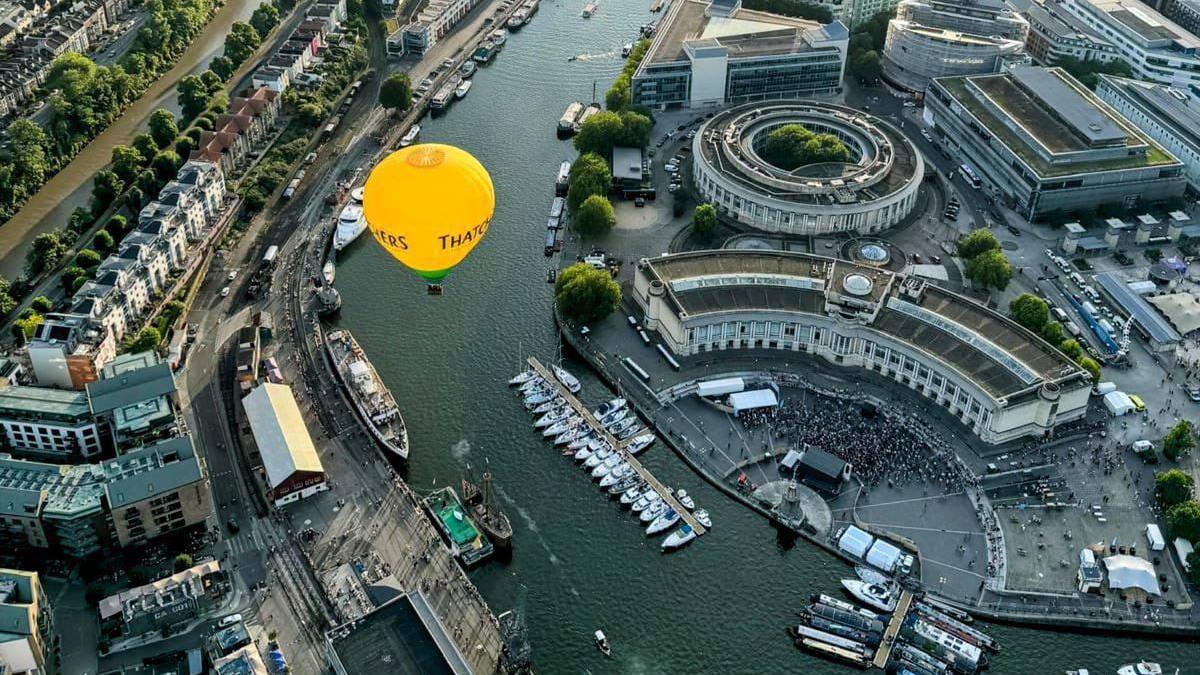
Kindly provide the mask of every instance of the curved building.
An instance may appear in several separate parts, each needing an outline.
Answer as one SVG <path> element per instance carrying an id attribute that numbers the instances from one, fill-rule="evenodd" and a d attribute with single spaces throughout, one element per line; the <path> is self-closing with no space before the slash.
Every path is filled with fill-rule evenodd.
<path id="1" fill-rule="evenodd" d="M 914 208 L 925 169 L 923 159 L 912 143 L 890 125 L 877 118 L 848 107 L 809 101 L 754 102 L 723 111 L 705 123 L 693 141 L 693 180 L 702 200 L 712 203 L 720 214 L 754 229 L 770 232 L 805 235 L 839 232 L 872 233 L 897 225 Z M 814 132 L 837 135 L 851 153 L 847 163 L 820 163 L 785 172 L 758 155 L 770 132 L 786 124 L 800 124 Z"/>
<path id="2" fill-rule="evenodd" d="M 939 77 L 999 72 L 1006 61 L 1026 60 L 1024 44 L 1029 24 L 1001 1 L 991 0 L 971 2 L 932 0 L 903 0 L 898 4 L 896 15 L 889 23 L 882 61 L 883 77 L 894 85 L 910 91 L 924 92 L 931 79 Z"/>
<path id="3" fill-rule="evenodd" d="M 948 410 L 986 442 L 995 443 L 1047 433 L 1057 425 L 1084 417 L 1090 393 L 1090 376 L 1061 352 L 1009 319 L 970 300 L 919 279 L 845 261 L 806 254 L 775 251 L 716 250 L 669 255 L 639 261 L 634 279 L 634 298 L 643 311 L 645 328 L 656 331 L 666 347 L 681 356 L 737 349 L 774 349 L 815 354 L 836 365 L 866 369 L 905 385 Z"/>

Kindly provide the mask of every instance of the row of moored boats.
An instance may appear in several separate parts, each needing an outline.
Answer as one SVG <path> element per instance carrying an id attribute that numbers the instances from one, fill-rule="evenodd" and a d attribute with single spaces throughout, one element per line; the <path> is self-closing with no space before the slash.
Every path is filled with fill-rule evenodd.
<path id="1" fill-rule="evenodd" d="M 636 516 L 649 536 L 658 535 L 673 528 L 683 520 L 683 514 L 672 507 L 664 497 L 639 474 L 630 459 L 648 448 L 655 440 L 655 435 L 642 427 L 636 414 L 623 398 L 614 398 L 590 412 L 590 421 L 560 392 L 578 393 L 581 387 L 577 378 L 564 368 L 551 366 L 556 383 L 549 382 L 532 370 L 525 371 L 510 380 L 534 419 L 533 427 L 557 447 L 561 447 L 563 455 L 572 457 L 599 485 L 600 489 Z M 683 547 L 698 535 L 693 528 L 685 523 L 661 542 L 663 552 Z M 690 511 L 697 522 L 706 528 L 712 527 L 709 515 L 704 509 L 697 509 L 693 499 L 682 489 L 670 494 L 680 506 Z M 614 447 L 609 438 L 616 440 L 621 447 Z"/>
<path id="2" fill-rule="evenodd" d="M 810 605 L 799 612 L 801 622 L 788 630 L 797 647 L 809 653 L 864 669 L 871 665 L 894 613 L 901 593 L 900 587 L 888 577 L 872 568 L 859 566 L 856 570 L 856 578 L 841 580 L 842 588 L 858 605 L 822 594 L 813 597 Z M 928 598 L 912 601 L 891 646 L 887 671 L 899 675 L 970 675 L 988 667 L 986 652 L 999 650 L 992 638 L 972 626 L 969 615 Z"/>

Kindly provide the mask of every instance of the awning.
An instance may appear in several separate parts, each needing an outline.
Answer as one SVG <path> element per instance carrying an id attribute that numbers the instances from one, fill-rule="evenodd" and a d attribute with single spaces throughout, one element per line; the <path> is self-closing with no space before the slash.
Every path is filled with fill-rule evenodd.
<path id="1" fill-rule="evenodd" d="M 1155 296 L 1148 300 L 1165 315 L 1167 319 L 1180 333 L 1186 334 L 1200 328 L 1200 301 L 1190 293 L 1178 293 Z"/>
<path id="2" fill-rule="evenodd" d="M 851 525 L 847 527 L 838 542 L 838 547 L 844 551 L 857 558 L 862 559 L 865 555 L 874 540 L 873 536 L 861 529 Z"/>
<path id="3" fill-rule="evenodd" d="M 1154 569 L 1149 561 L 1135 556 L 1125 555 L 1115 555 L 1103 559 L 1109 578 L 1109 586 L 1116 589 L 1139 588 L 1152 595 L 1162 595 Z"/>
<path id="4" fill-rule="evenodd" d="M 735 393 L 730 396 L 729 401 L 736 414 L 744 411 L 765 408 L 770 408 L 778 406 L 778 399 L 775 392 L 770 389 L 762 389 Z"/>
<path id="5" fill-rule="evenodd" d="M 705 397 L 713 397 L 743 391 L 746 385 L 741 377 L 732 377 L 697 382 L 697 395 Z"/>
<path id="6" fill-rule="evenodd" d="M 902 556 L 902 551 L 897 547 L 883 540 L 876 540 L 870 549 L 866 556 L 866 562 L 871 565 L 886 572 L 892 572 Z"/>
<path id="7" fill-rule="evenodd" d="M 801 453 L 793 449 L 788 451 L 783 459 L 780 463 L 780 467 L 789 471 L 791 471 L 801 459 Z"/>

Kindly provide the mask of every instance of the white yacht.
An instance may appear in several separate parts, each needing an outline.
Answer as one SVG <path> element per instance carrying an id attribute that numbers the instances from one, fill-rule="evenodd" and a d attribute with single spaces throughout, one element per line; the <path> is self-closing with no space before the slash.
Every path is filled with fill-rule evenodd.
<path id="1" fill-rule="evenodd" d="M 679 513 L 673 509 L 669 508 L 656 518 L 650 524 L 646 529 L 646 535 L 654 535 L 662 532 L 674 525 L 679 521 L 681 517 Z"/>
<path id="2" fill-rule="evenodd" d="M 686 524 L 666 538 L 661 545 L 661 550 L 665 552 L 679 548 L 685 545 L 695 539 L 697 535 L 690 525 Z"/>
<path id="3" fill-rule="evenodd" d="M 692 497 L 691 498 L 685 490 L 681 489 L 676 492 L 676 497 L 680 504 L 690 511 L 695 508 L 695 503 Z"/>
<path id="4" fill-rule="evenodd" d="M 361 202 L 352 201 L 344 207 L 339 216 L 334 237 L 334 249 L 342 250 L 359 236 L 366 228 L 366 223 Z"/>
<path id="5" fill-rule="evenodd" d="M 695 511 L 693 515 L 697 521 L 704 527 L 708 529 L 712 527 L 710 514 L 704 509 L 700 509 Z"/>
<path id="6" fill-rule="evenodd" d="M 1141 661 L 1140 662 L 1123 666 L 1117 670 L 1118 675 L 1163 675 L 1164 672 L 1160 664 L 1151 662 Z"/>
<path id="7" fill-rule="evenodd" d="M 628 453 L 635 456 L 654 443 L 655 437 L 653 433 L 647 433 L 638 436 L 632 439 L 625 448 Z"/>
<path id="8" fill-rule="evenodd" d="M 646 507 L 640 514 L 639 518 L 642 523 L 648 524 L 671 509 L 661 499 Z"/>
<path id="9" fill-rule="evenodd" d="M 615 398 L 603 404 L 598 408 L 592 411 L 592 415 L 598 420 L 616 411 L 625 407 L 627 403 L 624 398 Z"/>
<path id="10" fill-rule="evenodd" d="M 622 462 L 601 478 L 600 483 L 600 488 L 609 488 L 624 479 L 632 475 L 633 471 L 632 467 L 627 463 Z"/>
<path id="11" fill-rule="evenodd" d="M 579 381 L 575 376 L 565 369 L 557 365 L 553 365 L 552 370 L 556 379 L 572 393 L 577 393 L 581 390 L 581 385 Z"/>
<path id="12" fill-rule="evenodd" d="M 494 31 L 491 34 L 491 38 L 497 47 L 504 45 L 508 36 L 508 31 L 502 28 Z"/>
<path id="13" fill-rule="evenodd" d="M 892 587 L 869 583 L 856 579 L 845 579 L 840 582 L 844 589 L 857 600 L 869 606 L 884 612 L 891 612 L 895 610 L 897 599 L 896 593 Z"/>
<path id="14" fill-rule="evenodd" d="M 415 143 L 419 136 L 421 129 L 420 125 L 414 123 L 408 130 L 400 140 L 400 147 L 407 147 Z"/>
<path id="15" fill-rule="evenodd" d="M 459 99 L 464 98 L 470 90 L 472 85 L 472 80 L 466 79 L 455 89 L 455 96 Z"/>

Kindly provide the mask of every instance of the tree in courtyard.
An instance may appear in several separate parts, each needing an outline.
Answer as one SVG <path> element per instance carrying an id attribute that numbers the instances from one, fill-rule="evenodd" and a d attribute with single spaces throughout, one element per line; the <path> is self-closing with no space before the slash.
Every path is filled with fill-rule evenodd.
<path id="1" fill-rule="evenodd" d="M 1000 250 L 1000 242 L 990 230 L 984 229 L 977 229 L 960 239 L 957 245 L 958 255 L 964 259 L 969 259 L 989 250 Z"/>
<path id="2" fill-rule="evenodd" d="M 37 277 L 45 271 L 56 266 L 66 253 L 68 248 L 61 240 L 58 232 L 49 232 L 38 235 L 33 241 L 32 245 L 26 256 L 26 266 L 28 277 L 32 279 Z"/>
<path id="3" fill-rule="evenodd" d="M 1101 376 L 1101 369 L 1099 364 L 1094 359 L 1089 356 L 1081 356 L 1077 361 L 1079 366 L 1090 374 L 1093 384 L 1099 383 Z"/>
<path id="4" fill-rule="evenodd" d="M 1192 423 L 1185 419 L 1179 421 L 1167 434 L 1163 440 L 1163 452 L 1168 459 L 1175 461 L 1191 453 L 1196 444 L 1195 432 Z"/>
<path id="5" fill-rule="evenodd" d="M 692 226 L 694 234 L 701 239 L 706 241 L 712 237 L 715 232 L 718 221 L 717 213 L 715 209 L 711 204 L 705 203 L 697 206 L 693 214 L 692 222 Z"/>
<path id="6" fill-rule="evenodd" d="M 801 124 L 785 124 L 769 132 L 760 154 L 766 161 L 786 171 L 790 171 L 799 167 L 815 163 L 844 162 L 849 159 L 849 152 L 844 144 L 835 135 L 823 133 L 815 133 Z"/>
<path id="7" fill-rule="evenodd" d="M 847 64 L 847 73 L 854 76 L 862 83 L 871 84 L 877 81 L 882 73 L 881 60 L 879 54 L 876 50 L 868 50 L 853 55 Z"/>
<path id="8" fill-rule="evenodd" d="M 152 326 L 143 328 L 136 337 L 129 341 L 127 351 L 134 353 L 156 350 L 162 338 L 160 332 Z"/>
<path id="9" fill-rule="evenodd" d="M 1200 542 L 1200 504 L 1193 500 L 1189 500 L 1175 505 L 1168 509 L 1165 516 L 1170 536 L 1175 537 L 1181 537 L 1192 542 Z"/>
<path id="10" fill-rule="evenodd" d="M 973 283 L 977 287 L 982 290 L 993 288 L 997 290 L 1004 290 L 1011 279 L 1012 269 L 1007 257 L 999 249 L 992 249 L 970 258 L 966 263 L 965 274 Z"/>
<path id="11" fill-rule="evenodd" d="M 171 112 L 160 108 L 155 111 L 151 116 L 148 123 L 150 135 L 159 148 L 165 147 L 172 143 L 178 134 L 178 129 L 175 117 Z"/>
<path id="12" fill-rule="evenodd" d="M 572 165 L 569 176 L 568 206 L 570 211 L 574 212 L 589 196 L 596 195 L 606 196 L 611 188 L 611 176 L 608 164 L 605 160 L 595 153 L 582 154 Z"/>
<path id="13" fill-rule="evenodd" d="M 557 278 L 555 290 L 555 301 L 557 306 L 567 320 L 575 324 L 584 325 L 603 318 L 618 308 L 621 300 L 621 288 L 607 270 L 596 269 L 585 263 L 577 263 L 563 270 Z"/>
<path id="14" fill-rule="evenodd" d="M 1163 509 L 1168 509 L 1178 504 L 1191 500 L 1194 494 L 1194 480 L 1190 474 L 1177 468 L 1173 468 L 1158 474 L 1155 479 L 1155 493 L 1159 504 Z"/>
<path id="15" fill-rule="evenodd" d="M 1009 304 L 1010 316 L 1019 324 L 1033 332 L 1040 333 L 1050 320 L 1049 305 L 1038 296 L 1028 293 L 1022 293 Z"/>
<path id="16" fill-rule="evenodd" d="M 173 568 L 175 572 L 181 572 L 190 568 L 194 565 L 194 561 L 191 555 L 184 553 L 180 553 L 173 559 Z"/>
<path id="17" fill-rule="evenodd" d="M 399 72 L 391 74 L 382 84 L 379 93 L 379 104 L 394 113 L 403 113 L 409 109 L 412 101 L 412 92 L 411 81 L 406 73 Z"/>
<path id="18" fill-rule="evenodd" d="M 591 237 L 600 236 L 607 233 L 615 225 L 616 221 L 612 205 L 606 197 L 601 195 L 591 195 L 583 202 L 573 216 L 573 225 L 581 234 Z"/>

